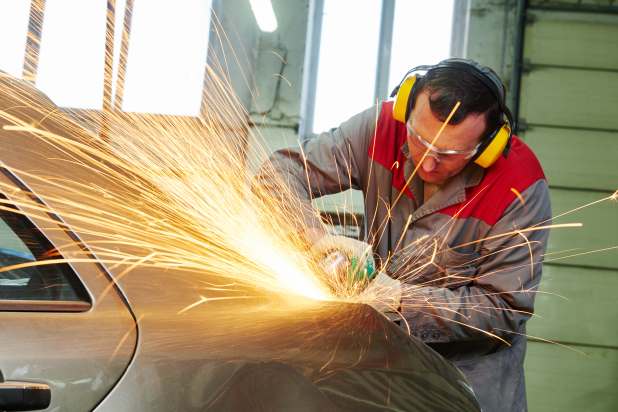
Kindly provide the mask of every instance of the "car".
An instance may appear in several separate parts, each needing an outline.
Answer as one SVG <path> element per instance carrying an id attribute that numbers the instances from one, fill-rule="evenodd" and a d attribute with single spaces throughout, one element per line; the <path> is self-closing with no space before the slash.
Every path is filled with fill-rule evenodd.
<path id="1" fill-rule="evenodd" d="M 12 127 L 16 120 L 67 136 L 73 133 L 48 116 L 53 111 L 61 111 L 44 95 L 26 82 L 0 75 L 0 263 L 0 410 L 110 411 L 479 411 L 479 405 L 463 374 L 441 356 L 366 304 L 315 300 L 292 295 L 260 292 L 258 287 L 240 282 L 226 288 L 221 279 L 199 270 L 134 264 L 129 272 L 125 266 L 113 263 L 94 247 L 98 240 L 96 229 L 77 221 L 70 211 L 79 204 L 59 201 L 62 196 L 80 202 L 73 192 L 65 193 L 62 181 L 80 182 L 93 188 L 114 184 L 99 173 L 82 165 L 60 148 L 44 142 L 34 133 Z M 102 213 L 122 213 L 122 205 L 111 203 Z M 136 247 L 118 244 L 118 252 Z"/>

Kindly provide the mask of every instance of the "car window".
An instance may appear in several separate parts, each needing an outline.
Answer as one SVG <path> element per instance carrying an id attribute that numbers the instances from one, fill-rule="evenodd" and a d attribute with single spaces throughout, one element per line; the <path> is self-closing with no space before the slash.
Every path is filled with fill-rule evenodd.
<path id="1" fill-rule="evenodd" d="M 0 269 L 4 269 L 0 273 L 0 300 L 55 301 L 90 301 L 85 289 L 69 265 L 65 263 L 36 266 L 29 266 L 6 270 L 12 266 L 50 259 L 58 259 L 59 257 L 51 243 L 44 236 L 27 218 L 19 214 L 6 211 L 0 211 Z"/>

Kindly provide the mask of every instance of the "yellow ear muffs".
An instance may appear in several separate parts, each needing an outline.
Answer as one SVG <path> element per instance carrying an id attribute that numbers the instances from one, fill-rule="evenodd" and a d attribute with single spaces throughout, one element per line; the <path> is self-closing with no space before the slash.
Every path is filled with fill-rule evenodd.
<path id="1" fill-rule="evenodd" d="M 508 124 L 505 123 L 498 131 L 480 154 L 475 158 L 474 163 L 484 168 L 487 168 L 494 164 L 503 153 L 511 135 L 511 130 Z"/>
<path id="2" fill-rule="evenodd" d="M 393 105 L 393 118 L 398 121 L 402 123 L 406 123 L 406 112 L 408 108 L 408 103 L 411 96 L 413 87 L 417 79 L 417 75 L 411 75 L 406 78 L 401 84 L 397 93 L 395 97 L 395 101 Z"/>

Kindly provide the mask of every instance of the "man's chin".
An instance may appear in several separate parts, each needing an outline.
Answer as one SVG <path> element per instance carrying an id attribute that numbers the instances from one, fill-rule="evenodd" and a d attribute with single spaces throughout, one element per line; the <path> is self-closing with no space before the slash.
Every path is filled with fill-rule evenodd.
<path id="1" fill-rule="evenodd" d="M 436 185 L 440 185 L 444 183 L 447 179 L 443 175 L 432 172 L 426 172 L 419 168 L 418 172 L 419 176 L 424 182 Z"/>

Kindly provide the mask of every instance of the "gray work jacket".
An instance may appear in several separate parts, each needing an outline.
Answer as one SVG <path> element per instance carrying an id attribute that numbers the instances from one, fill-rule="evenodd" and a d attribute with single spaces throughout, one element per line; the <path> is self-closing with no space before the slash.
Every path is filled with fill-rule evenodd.
<path id="1" fill-rule="evenodd" d="M 534 299 L 541 277 L 542 257 L 545 252 L 548 230 L 523 231 L 534 226 L 547 225 L 551 216 L 548 187 L 540 165 L 532 152 L 521 140 L 514 138 L 509 155 L 485 170 L 472 163 L 442 186 L 427 202 L 423 202 L 423 181 L 412 174 L 415 166 L 407 153 L 405 125 L 392 119 L 392 102 L 386 102 L 352 117 L 337 128 L 302 143 L 301 147 L 276 151 L 259 176 L 263 185 L 270 185 L 269 170 L 273 170 L 284 179 L 303 204 L 305 224 L 316 227 L 320 224 L 311 208 L 309 199 L 353 188 L 364 192 L 365 239 L 372 244 L 377 258 L 388 265 L 383 269 L 403 282 L 404 289 L 401 310 L 411 333 L 454 362 L 467 376 L 485 411 L 526 411 L 523 363 L 526 347 L 525 324 L 533 312 Z"/>

